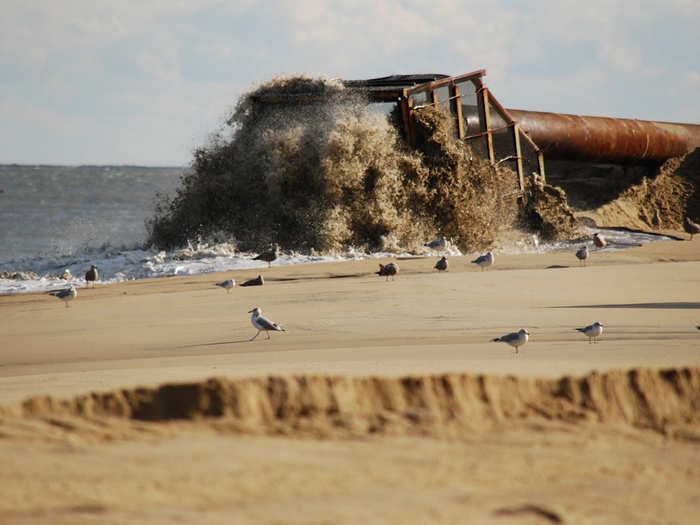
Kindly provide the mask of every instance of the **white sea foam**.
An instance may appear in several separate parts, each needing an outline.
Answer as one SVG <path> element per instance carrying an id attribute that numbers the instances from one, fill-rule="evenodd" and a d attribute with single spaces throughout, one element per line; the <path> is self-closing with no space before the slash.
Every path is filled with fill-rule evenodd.
<path id="1" fill-rule="evenodd" d="M 85 286 L 84 275 L 92 263 L 98 266 L 100 277 L 98 284 L 115 283 L 129 280 L 252 269 L 267 269 L 267 262 L 252 260 L 256 253 L 238 253 L 232 243 L 219 243 L 211 244 L 202 242 L 190 245 L 186 248 L 170 251 L 135 249 L 128 250 L 105 247 L 67 255 L 57 255 L 11 260 L 0 264 L 0 272 L 20 272 L 37 274 L 36 278 L 14 279 L 0 279 L 0 294 L 56 290 L 73 285 L 77 287 Z M 413 257 L 417 254 L 380 252 L 369 253 L 359 250 L 350 249 L 340 253 L 325 255 L 290 253 L 282 253 L 272 266 L 286 266 L 311 263 L 349 261 L 370 258 L 399 257 Z M 606 230 L 605 236 L 609 244 L 603 251 L 609 252 L 669 238 L 657 235 L 643 234 L 621 230 Z M 542 253 L 557 251 L 571 251 L 572 246 L 580 246 L 582 239 L 546 244 L 521 241 L 512 246 L 500 248 L 495 252 L 515 254 Z M 465 255 L 451 245 L 447 254 L 453 256 Z M 64 274 L 68 269 L 74 278 L 68 280 L 57 277 Z M 433 257 L 438 253 L 427 250 L 418 255 Z M 598 230 L 591 230 L 591 236 L 583 238 L 592 245 L 592 232 Z"/>

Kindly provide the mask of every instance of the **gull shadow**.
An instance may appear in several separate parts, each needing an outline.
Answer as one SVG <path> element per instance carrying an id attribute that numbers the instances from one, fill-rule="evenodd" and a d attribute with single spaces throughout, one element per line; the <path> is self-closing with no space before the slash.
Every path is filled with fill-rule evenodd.
<path id="1" fill-rule="evenodd" d="M 547 266 L 546 269 L 557 269 L 570 268 L 570 266 L 566 265 L 549 265 L 551 266 Z"/>
<path id="2" fill-rule="evenodd" d="M 175 347 L 177 349 L 194 348 L 198 347 L 215 346 L 235 344 L 238 344 L 247 342 L 251 342 L 251 338 L 247 338 L 247 339 L 231 341 L 221 341 L 217 342 L 201 343 L 186 345 Z"/>
<path id="3" fill-rule="evenodd" d="M 588 305 L 570 305 L 550 307 L 551 308 L 607 308 L 614 309 L 618 308 L 637 309 L 700 309 L 700 302 L 659 302 L 657 303 L 640 303 L 618 304 Z"/>

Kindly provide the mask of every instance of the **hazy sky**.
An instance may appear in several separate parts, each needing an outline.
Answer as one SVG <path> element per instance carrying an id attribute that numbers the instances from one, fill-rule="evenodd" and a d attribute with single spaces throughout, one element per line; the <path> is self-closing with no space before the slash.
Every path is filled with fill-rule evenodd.
<path id="1" fill-rule="evenodd" d="M 357 79 L 400 73 L 441 73 L 456 75 L 485 67 L 487 84 L 505 107 L 593 115 L 700 123 L 700 0 L 457 1 L 441 0 L 276 1 L 158 0 L 2 0 L 0 31 L 0 163 L 186 165 L 195 147 L 204 144 L 240 95 L 277 76 L 300 74 Z"/>

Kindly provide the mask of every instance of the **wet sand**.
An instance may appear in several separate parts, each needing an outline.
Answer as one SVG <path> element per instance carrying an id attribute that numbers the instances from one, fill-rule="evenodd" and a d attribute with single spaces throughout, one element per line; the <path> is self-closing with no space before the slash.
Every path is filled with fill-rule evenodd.
<path id="1" fill-rule="evenodd" d="M 593 252 L 585 269 L 572 254 L 496 255 L 496 265 L 482 272 L 465 257 L 451 257 L 448 273 L 432 270 L 438 257 L 398 259 L 401 270 L 393 283 L 373 274 L 381 260 L 264 268 L 265 286 L 233 289 L 230 295 L 213 284 L 226 278 L 242 281 L 258 274 L 258 270 L 138 281 L 81 290 L 69 308 L 46 294 L 1 296 L 0 406 L 12 407 L 31 396 L 69 398 L 76 395 L 212 377 L 239 378 L 298 375 L 393 378 L 456 374 L 550 378 L 635 368 L 700 368 L 700 239 L 654 243 L 622 252 Z M 257 523 L 455 523 L 470 515 L 475 522 L 559 523 L 692 522 L 700 509 L 696 490 L 700 476 L 697 424 L 690 420 L 687 431 L 671 434 L 621 421 L 561 421 L 544 416 L 510 417 L 460 433 L 358 433 L 318 436 L 286 426 L 281 437 L 225 427 L 203 417 L 190 421 L 134 423 L 131 419 L 31 412 L 16 410 L 2 417 L 0 447 L 5 460 L 0 511 L 14 523 L 147 522 L 197 521 Z M 246 312 L 256 306 L 289 331 L 248 341 L 256 333 Z M 532 334 L 517 356 L 509 346 L 489 340 L 523 326 Z M 606 328 L 599 344 L 591 344 L 574 328 L 600 320 Z"/>

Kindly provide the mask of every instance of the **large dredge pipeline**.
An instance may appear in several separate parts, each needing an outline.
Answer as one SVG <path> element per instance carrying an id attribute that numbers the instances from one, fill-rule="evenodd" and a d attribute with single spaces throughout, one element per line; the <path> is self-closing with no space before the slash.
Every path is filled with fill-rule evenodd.
<path id="1" fill-rule="evenodd" d="M 539 147 L 548 159 L 627 163 L 650 161 L 660 163 L 671 157 L 681 156 L 700 146 L 700 125 L 680 123 L 657 122 L 632 119 L 597 117 L 509 109 L 508 111 L 522 128 Z"/>
<path id="2" fill-rule="evenodd" d="M 485 69 L 453 77 L 442 75 L 399 75 L 359 81 L 345 81 L 346 87 L 364 90 L 372 102 L 396 102 L 401 106 L 405 133 L 411 144 L 415 139 L 412 128 L 415 112 L 427 106 L 445 105 L 454 116 L 458 135 L 479 151 L 487 153 L 493 162 L 502 159 L 526 159 L 529 148 L 531 155 L 541 152 L 547 159 L 590 162 L 633 163 L 661 163 L 669 158 L 683 155 L 700 146 L 700 125 L 695 124 L 660 122 L 630 119 L 572 115 L 504 108 L 484 83 Z M 513 167 L 522 177 L 523 169 L 520 161 Z M 485 138 L 487 143 L 483 146 L 479 143 Z M 543 173 L 542 159 L 539 170 Z"/>

